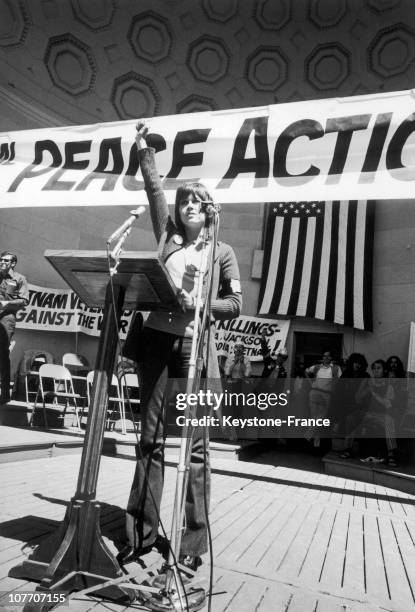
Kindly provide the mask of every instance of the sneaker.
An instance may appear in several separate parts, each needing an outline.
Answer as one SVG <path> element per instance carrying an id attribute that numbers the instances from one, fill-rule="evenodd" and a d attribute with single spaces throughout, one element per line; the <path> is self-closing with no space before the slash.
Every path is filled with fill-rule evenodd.
<path id="1" fill-rule="evenodd" d="M 385 462 L 384 461 L 384 459 L 382 458 L 371 456 L 361 459 L 361 462 L 366 463 L 371 463 L 376 464 Z"/>

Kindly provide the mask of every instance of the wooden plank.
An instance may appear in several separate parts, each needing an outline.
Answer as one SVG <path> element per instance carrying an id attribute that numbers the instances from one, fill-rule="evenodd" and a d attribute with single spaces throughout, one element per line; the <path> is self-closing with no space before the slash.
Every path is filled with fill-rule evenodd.
<path id="1" fill-rule="evenodd" d="M 262 499 L 255 500 L 255 499 L 240 505 L 240 507 L 227 517 L 223 517 L 221 523 L 213 525 L 212 533 L 214 545 L 215 555 L 218 558 L 237 537 L 244 533 L 246 522 L 250 518 L 255 517 L 255 514 L 261 506 L 262 502 Z"/>
<path id="2" fill-rule="evenodd" d="M 345 479 L 343 491 L 341 498 L 341 506 L 345 508 L 354 508 L 354 503 L 355 481 L 349 479 Z"/>
<path id="3" fill-rule="evenodd" d="M 365 590 L 370 600 L 375 601 L 385 602 L 385 606 L 390 605 L 391 598 L 390 589 L 390 584 L 391 578 L 388 573 L 388 568 L 385 566 L 383 546 L 380 537 L 376 515 L 362 514 L 362 521 L 364 558 L 364 576 Z"/>
<path id="4" fill-rule="evenodd" d="M 255 530 L 250 529 L 246 537 L 242 537 L 237 540 L 232 548 L 232 553 L 228 552 L 226 557 L 228 562 L 233 560 L 237 563 L 242 562 L 242 564 L 248 556 L 249 562 L 254 565 L 261 556 L 264 550 L 269 543 L 272 536 L 272 527 L 277 525 L 285 504 L 279 500 L 273 500 L 271 505 L 267 511 L 267 516 L 261 521 L 257 522 Z"/>
<path id="5" fill-rule="evenodd" d="M 343 566 L 349 542 L 349 525 L 351 511 L 340 509 L 336 514 L 332 529 L 328 540 L 327 547 L 322 564 L 320 574 L 318 580 L 320 584 L 336 591 L 341 590 L 342 584 L 343 570 Z"/>
<path id="6" fill-rule="evenodd" d="M 226 558 L 228 562 L 235 561 L 241 551 L 245 546 L 248 538 L 251 543 L 261 529 L 262 520 L 268 515 L 275 500 L 266 499 L 263 503 L 253 504 L 249 510 L 245 510 L 241 516 L 241 520 L 239 525 L 235 525 L 235 520 L 227 530 L 226 537 L 222 537 L 220 542 L 216 541 L 215 548 L 215 553 L 218 558 L 224 553 L 226 553 Z"/>
<path id="7" fill-rule="evenodd" d="M 350 518 L 348 529 L 348 541 L 343 562 L 343 566 L 341 586 L 348 594 L 350 592 L 366 594 L 366 575 L 363 526 L 363 513 L 357 512 L 351 512 L 349 516 Z"/>
<path id="8" fill-rule="evenodd" d="M 393 509 L 389 500 L 389 496 L 384 486 L 376 485 L 376 492 L 378 503 L 378 507 L 380 512 L 387 514 L 393 513 Z"/>
<path id="9" fill-rule="evenodd" d="M 404 572 L 404 568 L 402 559 L 400 555 L 391 525 L 391 519 L 381 516 L 377 518 L 378 526 L 378 530 L 380 535 L 385 563 L 388 575 L 392 602 L 396 606 L 401 606 L 402 609 L 410 609 L 414 607 L 414 602 L 410 586 L 407 577 Z"/>
<path id="10" fill-rule="evenodd" d="M 366 501 L 366 483 L 357 481 L 355 481 L 355 488 L 354 486 L 355 493 L 353 499 L 353 507 L 357 510 L 365 510 L 367 502 Z"/>
<path id="11" fill-rule="evenodd" d="M 270 523 L 268 534 L 264 532 L 264 537 L 251 549 L 249 557 L 250 557 L 249 563 L 254 567 L 257 572 L 267 573 L 269 575 L 274 572 L 275 564 L 274 552 L 280 548 L 280 540 L 291 520 L 293 515 L 302 511 L 298 503 L 287 503 L 280 509 L 276 513 L 274 521 Z M 248 563 L 245 564 L 248 568 Z"/>
<path id="12" fill-rule="evenodd" d="M 244 582 L 243 576 L 229 572 L 220 571 L 214 581 L 212 601 L 212 609 L 215 611 L 219 611 L 224 612 L 231 603 L 235 596 L 242 587 Z"/>
<path id="13" fill-rule="evenodd" d="M 311 508 L 306 520 L 304 520 L 300 523 L 298 531 L 290 546 L 286 551 L 284 555 L 279 562 L 277 569 L 278 573 L 278 578 L 284 580 L 297 580 L 300 569 L 304 559 L 305 553 L 311 546 L 314 535 L 321 520 L 325 507 L 315 504 Z"/>
<path id="14" fill-rule="evenodd" d="M 413 542 L 408 537 L 408 533 L 403 522 L 399 520 L 391 520 L 390 525 L 392 529 L 399 555 L 401 559 L 406 579 L 410 590 L 414 608 L 415 610 L 415 547 Z"/>
<path id="15" fill-rule="evenodd" d="M 293 587 L 280 583 L 277 585 L 274 583 L 268 583 L 258 603 L 257 607 L 252 609 L 252 612 L 285 612 L 287 609 L 293 597 Z"/>
<path id="16" fill-rule="evenodd" d="M 321 573 L 334 526 L 339 510 L 331 507 L 326 507 L 318 525 L 315 535 L 305 556 L 301 563 L 298 578 L 303 584 L 309 586 L 317 584 Z"/>
<path id="17" fill-rule="evenodd" d="M 307 504 L 297 505 L 297 506 L 291 513 L 287 521 L 285 521 L 278 533 L 274 538 L 271 546 L 261 560 L 261 562 L 257 567 L 263 570 L 268 566 L 268 572 L 272 571 L 278 575 L 281 565 L 285 558 L 303 523 L 311 512 L 312 506 Z"/>
<path id="18" fill-rule="evenodd" d="M 266 588 L 266 584 L 262 581 L 256 581 L 249 578 L 251 577 L 240 575 L 238 573 L 238 580 L 241 581 L 239 586 L 234 592 L 232 597 L 223 609 L 223 612 L 252 612 L 258 609 L 258 606 L 264 595 Z M 226 577 L 224 580 L 224 585 L 228 584 Z"/>

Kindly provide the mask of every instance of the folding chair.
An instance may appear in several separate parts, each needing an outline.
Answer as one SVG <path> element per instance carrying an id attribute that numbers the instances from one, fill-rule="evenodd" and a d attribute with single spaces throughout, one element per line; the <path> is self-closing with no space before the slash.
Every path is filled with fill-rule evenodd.
<path id="1" fill-rule="evenodd" d="M 89 369 L 89 364 L 87 359 L 83 356 L 79 354 L 75 353 L 65 353 L 62 357 L 62 364 L 70 369 L 73 367 L 75 369 L 84 370 Z"/>
<path id="2" fill-rule="evenodd" d="M 77 402 L 85 403 L 85 398 L 79 394 L 74 392 L 72 376 L 69 370 L 64 365 L 50 364 L 42 364 L 39 369 L 39 385 L 30 421 L 31 426 L 33 423 L 33 419 L 39 397 L 42 399 L 45 426 L 48 428 L 46 410 L 46 404 L 49 399 L 55 405 L 59 405 L 59 400 L 64 403 L 64 416 L 71 401 L 73 402 L 78 428 L 81 429 Z"/>
<path id="3" fill-rule="evenodd" d="M 110 409 L 110 404 L 116 404 L 120 418 L 124 423 L 125 417 L 123 407 L 122 398 L 120 393 L 119 384 L 117 377 L 113 373 L 109 391 L 107 414 L 107 425 L 108 429 L 111 429 L 111 423 L 115 423 L 115 419 L 111 418 L 113 415 L 114 410 Z M 86 380 L 87 396 L 87 400 L 88 408 L 90 407 L 91 399 L 91 394 L 93 382 L 95 371 L 90 371 L 87 375 Z"/>
<path id="4" fill-rule="evenodd" d="M 26 374 L 24 379 L 25 387 L 25 391 L 26 403 L 28 407 L 30 404 L 30 396 L 33 395 L 35 402 L 38 393 L 39 383 L 39 370 L 42 365 L 46 363 L 46 357 L 43 355 L 37 355 L 32 361 L 30 365 L 30 370 Z"/>
<path id="5" fill-rule="evenodd" d="M 128 372 L 120 374 L 120 381 L 122 401 L 123 405 L 124 419 L 122 422 L 122 433 L 126 434 L 125 418 L 126 406 L 127 404 L 129 411 L 135 406 L 140 406 L 139 388 L 139 384 L 138 375 L 135 373 Z"/>
<path id="6" fill-rule="evenodd" d="M 75 391 L 81 394 L 86 394 L 86 376 L 90 368 L 89 362 L 84 356 L 77 353 L 65 353 L 62 357 L 62 365 L 68 368 L 72 375 Z"/>

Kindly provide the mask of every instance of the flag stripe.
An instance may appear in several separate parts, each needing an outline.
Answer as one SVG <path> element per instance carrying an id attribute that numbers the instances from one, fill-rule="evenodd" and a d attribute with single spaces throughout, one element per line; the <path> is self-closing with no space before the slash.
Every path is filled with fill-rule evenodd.
<path id="1" fill-rule="evenodd" d="M 356 244 L 355 255 L 354 297 L 354 318 L 358 325 L 363 327 L 364 323 L 364 319 L 363 304 L 360 297 L 364 295 L 364 247 L 365 233 L 366 211 L 366 202 L 359 202 L 358 206 L 356 226 L 356 235 L 355 240 Z"/>
<path id="2" fill-rule="evenodd" d="M 275 253 L 273 251 L 273 244 L 276 240 L 275 231 L 274 231 L 277 220 L 272 214 L 272 210 L 269 205 L 265 207 L 264 219 L 265 223 L 264 227 L 265 229 L 264 244 L 262 268 L 261 277 L 262 275 L 262 280 L 266 279 L 266 282 L 261 282 L 259 297 L 259 303 L 261 306 L 260 311 L 264 304 L 264 296 L 266 292 L 270 292 L 272 289 L 268 281 L 268 277 L 271 259 L 275 257 Z M 267 255 L 271 252 L 271 257 Z"/>
<path id="3" fill-rule="evenodd" d="M 357 201 L 351 201 L 349 204 L 349 210 L 347 224 L 346 266 L 345 277 L 344 319 L 344 324 L 348 326 L 353 326 L 355 310 L 355 302 L 356 298 L 354 281 L 355 275 L 355 255 L 356 239 L 355 241 L 356 231 Z"/>
<path id="4" fill-rule="evenodd" d="M 295 267 L 299 246 L 299 240 L 300 218 L 293 218 L 291 224 L 291 228 L 288 253 L 287 260 L 286 271 L 279 309 L 280 314 L 289 314 L 289 305 L 292 292 L 295 286 L 294 279 Z"/>
<path id="5" fill-rule="evenodd" d="M 344 324 L 345 310 L 345 293 L 346 275 L 347 259 L 346 255 L 347 247 L 347 233 L 348 213 L 349 205 L 348 201 L 341 201 L 339 207 L 339 221 L 338 244 L 337 269 L 336 289 L 334 299 L 335 303 L 334 308 L 334 319 L 337 323 Z"/>
<path id="6" fill-rule="evenodd" d="M 372 331 L 373 327 L 372 295 L 373 265 L 373 246 L 374 224 L 374 202 L 366 202 L 367 211 L 366 216 L 364 252 L 363 299 L 363 309 L 364 313 L 363 328 Z"/>
<path id="7" fill-rule="evenodd" d="M 307 312 L 307 304 L 311 288 L 310 283 L 312 271 L 313 257 L 313 249 L 315 248 L 316 218 L 312 216 L 312 218 L 307 219 L 307 229 L 304 253 L 304 257 L 301 282 L 297 307 L 297 316 L 305 316 Z"/>
<path id="8" fill-rule="evenodd" d="M 325 214 L 316 218 L 315 244 L 311 271 L 310 286 L 310 291 L 307 308 L 306 317 L 315 317 L 317 308 L 317 300 L 320 278 L 320 272 L 323 244 L 323 240 L 325 221 Z"/>
<path id="9" fill-rule="evenodd" d="M 271 253 L 270 257 L 264 258 L 264 263 L 266 267 L 264 273 L 267 280 L 264 289 L 265 289 L 260 312 L 269 312 L 271 305 L 279 263 L 281 239 L 284 220 L 280 217 L 276 217 L 268 234 L 267 232 L 265 249 L 264 253 Z M 268 246 L 270 242 L 272 246 Z"/>
<path id="10" fill-rule="evenodd" d="M 325 209 L 323 237 L 323 241 L 320 265 L 320 274 L 318 282 L 318 288 L 316 308 L 315 316 L 321 319 L 325 319 L 326 313 L 327 289 L 328 285 L 329 267 L 331 247 L 332 206 L 332 203 L 327 201 Z"/>
<path id="11" fill-rule="evenodd" d="M 307 232 L 308 218 L 302 217 L 299 219 L 295 219 L 298 221 L 299 229 L 297 245 L 297 251 L 295 257 L 292 286 L 288 304 L 287 314 L 292 315 L 296 315 L 298 305 L 303 271 L 306 240 Z"/>
<path id="12" fill-rule="evenodd" d="M 338 238 L 339 240 L 339 217 L 340 201 L 334 201 L 333 206 L 331 232 L 331 248 L 329 266 L 329 270 L 327 287 L 326 310 L 324 318 L 327 320 L 333 321 L 335 312 L 335 302 L 337 278 Z"/>
<path id="13" fill-rule="evenodd" d="M 281 240 L 279 266 L 277 272 L 274 295 L 271 302 L 271 312 L 279 312 L 279 308 L 286 268 L 291 230 L 291 218 L 289 218 L 284 221 Z"/>

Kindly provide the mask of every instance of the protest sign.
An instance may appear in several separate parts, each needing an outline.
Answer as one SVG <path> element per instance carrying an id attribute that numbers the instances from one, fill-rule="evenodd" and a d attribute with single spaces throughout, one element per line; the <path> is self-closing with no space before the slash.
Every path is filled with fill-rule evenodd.
<path id="1" fill-rule="evenodd" d="M 242 343 L 245 348 L 245 354 L 252 361 L 261 361 L 263 357 L 261 353 L 261 335 L 264 333 L 271 352 L 277 352 L 279 348 L 285 347 L 287 337 L 290 323 L 290 320 L 281 320 L 261 318 L 250 316 L 241 315 L 238 318 L 216 322 L 215 340 L 219 357 L 232 355 L 234 343 Z"/>
<path id="2" fill-rule="evenodd" d="M 45 288 L 29 284 L 29 303 L 26 308 L 17 312 L 17 328 L 22 329 L 68 332 L 81 332 L 93 336 L 99 336 L 103 318 L 103 308 L 88 308 L 72 290 Z M 120 324 L 120 339 L 125 339 L 132 316 L 132 311 L 124 311 Z"/>

